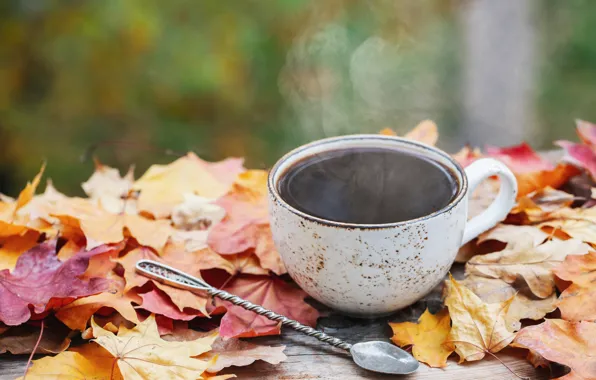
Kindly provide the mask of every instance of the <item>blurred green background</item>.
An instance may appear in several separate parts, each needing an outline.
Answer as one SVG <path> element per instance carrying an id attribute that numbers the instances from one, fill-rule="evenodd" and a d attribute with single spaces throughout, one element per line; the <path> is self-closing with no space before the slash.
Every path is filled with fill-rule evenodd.
<path id="1" fill-rule="evenodd" d="M 574 138 L 573 118 L 596 120 L 596 2 L 588 0 L 492 0 L 343 1 L 329 0 L 235 0 L 227 1 L 137 0 L 3 0 L 0 9 L 0 192 L 13 195 L 37 172 L 43 159 L 48 162 L 47 172 L 59 190 L 80 195 L 80 185 L 93 171 L 92 155 L 106 164 L 123 168 L 135 163 L 138 176 L 152 163 L 164 163 L 191 149 L 210 161 L 230 156 L 246 156 L 248 166 L 266 168 L 288 149 L 317 138 L 344 133 L 375 132 L 386 126 L 403 133 L 425 118 L 435 119 L 441 130 L 440 146 L 453 152 L 465 143 L 513 144 L 525 138 L 538 149 L 552 148 L 552 139 Z"/>

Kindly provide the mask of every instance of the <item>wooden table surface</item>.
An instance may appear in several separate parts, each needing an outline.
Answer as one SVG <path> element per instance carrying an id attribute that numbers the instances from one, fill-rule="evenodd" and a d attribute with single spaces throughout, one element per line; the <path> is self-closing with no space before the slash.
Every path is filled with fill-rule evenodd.
<path id="1" fill-rule="evenodd" d="M 422 364 L 416 373 L 406 376 L 398 376 L 378 375 L 359 368 L 354 364 L 346 353 L 310 337 L 285 328 L 281 336 L 255 338 L 249 340 L 255 344 L 286 345 L 287 360 L 277 365 L 272 365 L 262 362 L 258 362 L 246 367 L 232 367 L 220 373 L 235 373 L 239 379 L 287 380 L 310 379 L 391 379 L 424 380 L 428 379 L 439 380 L 495 380 L 518 379 L 499 361 L 489 356 L 480 361 L 458 365 L 454 355 L 448 362 L 448 367 L 441 369 L 433 369 Z M 352 343 L 370 340 L 383 340 L 388 341 L 392 334 L 387 322 L 415 321 L 427 307 L 434 313 L 442 307 L 440 286 L 423 300 L 389 317 L 372 320 L 355 319 L 335 314 L 321 307 L 323 314 L 328 314 L 318 320 L 318 329 Z M 526 350 L 509 348 L 496 355 L 519 376 L 531 379 L 548 379 L 550 371 L 546 369 L 535 370 L 525 359 Z M 11 380 L 23 375 L 28 356 L 0 355 L 0 380 Z M 452 269 L 454 276 L 460 279 L 463 275 L 463 265 L 455 264 Z"/>

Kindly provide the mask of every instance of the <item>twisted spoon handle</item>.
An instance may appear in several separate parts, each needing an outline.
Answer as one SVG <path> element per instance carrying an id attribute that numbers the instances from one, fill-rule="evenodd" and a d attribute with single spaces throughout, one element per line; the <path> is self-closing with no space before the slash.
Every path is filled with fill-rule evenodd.
<path id="1" fill-rule="evenodd" d="M 263 316 L 273 321 L 281 322 L 282 325 L 287 326 L 295 330 L 315 338 L 321 341 L 349 352 L 352 345 L 337 338 L 288 318 L 222 290 L 214 288 L 204 281 L 167 265 L 151 260 L 139 260 L 136 265 L 137 271 L 147 277 L 168 285 L 192 291 L 202 290 L 207 292 L 211 295 Z"/>

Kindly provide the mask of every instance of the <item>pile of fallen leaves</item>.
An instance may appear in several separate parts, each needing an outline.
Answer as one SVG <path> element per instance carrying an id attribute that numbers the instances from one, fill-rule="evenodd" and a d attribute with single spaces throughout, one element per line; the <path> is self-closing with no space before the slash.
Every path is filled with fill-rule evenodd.
<path id="1" fill-rule="evenodd" d="M 96 162 L 96 170 L 82 186 L 87 198 L 69 197 L 56 190 L 48 180 L 44 193 L 36 194 L 45 168 L 14 199 L 0 194 L 0 353 L 25 354 L 53 354 L 34 361 L 25 376 L 127 379 L 216 379 L 234 375 L 214 375 L 225 367 L 247 365 L 259 359 L 275 364 L 285 360 L 284 347 L 258 346 L 237 338 L 279 334 L 280 325 L 241 308 L 199 294 L 158 283 L 134 272 L 138 259 L 157 260 L 195 275 L 218 287 L 313 327 L 320 314 L 304 300 L 307 295 L 284 276 L 286 271 L 273 244 L 267 211 L 265 171 L 244 169 L 242 159 L 232 158 L 211 164 L 190 153 L 167 165 L 154 165 L 135 181 L 132 170 L 122 177 L 117 170 Z M 415 357 L 432 366 L 445 366 L 447 357 L 455 350 L 463 361 L 478 360 L 509 345 L 530 349 L 532 363 L 543 366 L 550 361 L 569 365 L 577 376 L 596 378 L 596 372 L 588 357 L 596 344 L 578 336 L 596 336 L 596 303 L 596 253 L 590 251 L 596 243 L 596 195 L 592 181 L 596 176 L 596 127 L 581 121 L 577 127 L 583 143 L 559 142 L 569 155 L 557 165 L 543 159 L 526 144 L 510 148 L 464 149 L 454 156 L 464 167 L 481 156 L 498 157 L 516 173 L 520 189 L 518 203 L 506 221 L 462 249 L 460 260 L 467 260 L 465 281 L 448 280 L 445 301 L 447 308 L 435 315 L 425 312 L 417 324 L 396 324 L 393 340 L 400 345 L 412 345 Z M 481 185 L 473 194 L 471 214 L 477 214 L 491 202 L 499 186 L 496 178 Z M 405 137 L 432 144 L 439 138 L 435 124 L 425 121 Z M 519 330 L 524 322 L 555 315 L 558 308 L 561 317 Z"/>
<path id="2" fill-rule="evenodd" d="M 455 156 L 464 166 L 480 157 L 487 156 L 500 159 L 510 167 L 519 181 L 519 195 L 516 205 L 505 221 L 462 248 L 457 261 L 465 262 L 465 278 L 459 282 L 450 276 L 444 287 L 444 309 L 434 315 L 426 311 L 417 322 L 391 323 L 394 333 L 392 340 L 400 346 L 412 346 L 412 353 L 419 360 L 433 367 L 445 367 L 449 356 L 455 351 L 460 362 L 481 360 L 486 354 L 491 356 L 508 346 L 528 349 L 528 360 L 536 367 L 556 363 L 569 367 L 570 372 L 560 379 L 596 379 L 596 323 L 596 166 L 596 125 L 578 120 L 576 129 L 583 143 L 558 141 L 567 154 L 556 164 L 544 159 L 525 144 L 509 148 L 486 148 L 485 152 L 467 147 Z M 491 179 L 478 188 L 472 196 L 471 214 L 479 212 L 493 199 L 499 182 Z"/>
<path id="3" fill-rule="evenodd" d="M 144 258 L 160 261 L 202 277 L 214 285 L 309 325 L 315 325 L 319 313 L 304 301 L 306 293 L 280 277 L 286 271 L 272 243 L 266 204 L 266 171 L 244 169 L 242 160 L 233 158 L 209 164 L 190 152 L 168 165 L 154 165 L 136 181 L 131 170 L 123 178 L 117 170 L 97 163 L 95 172 L 82 186 L 88 198 L 68 197 L 57 191 L 49 181 L 44 192 L 35 196 L 44 168 L 22 191 L 15 200 L 3 195 L 0 205 L 0 353 L 24 354 L 33 352 L 59 354 L 34 361 L 27 376 L 76 375 L 77 377 L 146 379 L 187 378 L 209 378 L 224 367 L 247 365 L 259 359 L 275 364 L 285 359 L 284 347 L 257 346 L 236 338 L 280 333 L 280 324 L 225 302 L 216 302 L 203 295 L 161 284 L 135 273 L 135 262 Z"/>

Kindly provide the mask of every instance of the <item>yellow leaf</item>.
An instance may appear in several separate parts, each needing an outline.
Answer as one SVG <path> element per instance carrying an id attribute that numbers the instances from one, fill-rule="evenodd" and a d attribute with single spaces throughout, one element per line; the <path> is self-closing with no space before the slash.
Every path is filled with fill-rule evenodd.
<path id="1" fill-rule="evenodd" d="M 486 304 L 470 290 L 457 282 L 451 275 L 447 283 L 447 295 L 444 303 L 448 308 L 452 323 L 452 327 L 447 341 L 455 345 L 455 351 L 460 357 L 460 362 L 481 360 L 487 353 L 495 353 L 506 347 L 515 337 L 511 321 L 506 318 L 510 306 L 514 299 L 513 297 L 502 303 Z"/>
<path id="2" fill-rule="evenodd" d="M 19 257 L 22 253 L 28 250 L 37 244 L 37 241 L 40 235 L 36 230 L 29 230 L 21 234 L 9 236 L 5 238 L 0 238 L 0 270 L 5 269 L 13 270 Z M 2 228 L 3 223 L 0 221 L 0 228 Z"/>
<path id="3" fill-rule="evenodd" d="M 433 316 L 427 309 L 418 320 L 418 324 L 410 322 L 396 323 L 389 323 L 392 329 L 394 334 L 391 340 L 396 344 L 402 347 L 409 345 L 413 345 L 412 352 L 416 359 L 427 364 L 432 367 L 445 367 L 448 356 L 454 351 L 450 344 L 444 344 L 450 332 L 450 317 L 447 309 L 444 309 Z"/>
<path id="4" fill-rule="evenodd" d="M 520 276 L 527 283 L 533 294 L 540 298 L 546 298 L 552 295 L 555 290 L 554 278 L 552 270 L 565 259 L 566 255 L 577 255 L 589 253 L 591 247 L 579 240 L 573 239 L 564 241 L 560 240 L 549 241 L 538 246 L 534 247 L 534 238 L 530 235 L 526 235 L 517 241 L 508 244 L 505 250 L 484 255 L 478 255 L 469 260 L 466 266 L 466 273 L 485 277 L 502 279 L 508 283 L 514 283 Z"/>
<path id="5" fill-rule="evenodd" d="M 131 329 L 121 326 L 117 336 L 101 327 L 92 320 L 92 326 L 95 342 L 102 346 L 116 358 L 118 367 L 125 380 L 158 379 L 198 379 L 213 362 L 192 358 L 210 350 L 213 342 L 216 338 L 217 334 L 186 342 L 168 342 L 160 338 L 154 316 L 152 315 L 144 321 Z"/>
<path id="6" fill-rule="evenodd" d="M 134 183 L 133 189 L 139 191 L 138 208 L 151 213 L 157 218 L 169 216 L 176 205 L 184 202 L 184 194 L 193 194 L 210 198 L 217 198 L 225 194 L 236 176 L 243 170 L 241 160 L 230 159 L 217 163 L 209 163 L 202 160 L 193 153 L 188 153 L 187 155 L 167 165 L 152 165 L 145 174 Z"/>
<path id="7" fill-rule="evenodd" d="M 554 229 L 561 230 L 569 236 L 576 239 L 583 240 L 584 242 L 596 245 L 596 207 L 586 208 L 587 209 L 577 208 L 573 209 L 569 208 L 564 208 L 556 211 L 548 215 L 548 220 L 539 225 L 541 227 L 549 227 Z"/>
<path id="8" fill-rule="evenodd" d="M 34 361 L 32 366 L 27 372 L 26 379 L 41 379 L 45 380 L 52 379 L 78 379 L 85 380 L 89 379 L 98 380 L 123 380 L 122 376 L 118 368 L 113 365 L 114 359 L 111 354 L 95 343 L 91 342 L 82 346 L 63 352 L 55 356 L 48 356 Z M 22 377 L 17 380 L 25 379 Z"/>
<path id="9" fill-rule="evenodd" d="M 404 137 L 409 139 L 424 143 L 428 145 L 434 146 L 438 139 L 438 129 L 436 125 L 433 121 L 429 120 L 424 120 L 417 125 L 414 129 L 407 133 Z"/>

